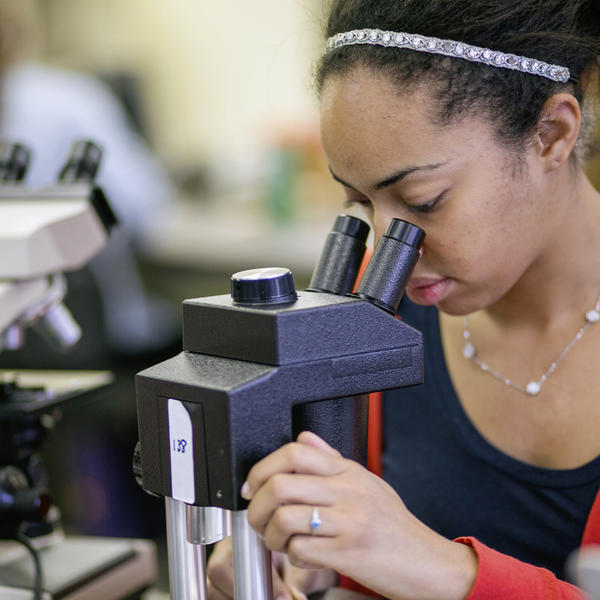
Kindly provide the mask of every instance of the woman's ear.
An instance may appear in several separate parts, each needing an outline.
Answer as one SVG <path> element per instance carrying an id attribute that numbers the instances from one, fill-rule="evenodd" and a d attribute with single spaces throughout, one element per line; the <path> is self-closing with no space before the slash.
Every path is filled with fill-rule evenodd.
<path id="1" fill-rule="evenodd" d="M 567 162 L 575 146 L 580 132 L 581 122 L 581 110 L 579 102 L 573 95 L 566 93 L 560 93 L 554 95 L 547 100 L 543 107 L 536 127 L 535 138 L 535 144 L 539 157 L 544 163 L 548 171 L 556 169 Z"/>

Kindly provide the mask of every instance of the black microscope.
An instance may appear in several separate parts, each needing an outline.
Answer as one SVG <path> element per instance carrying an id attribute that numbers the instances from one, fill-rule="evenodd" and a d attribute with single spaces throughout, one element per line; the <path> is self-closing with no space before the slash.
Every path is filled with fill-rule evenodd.
<path id="1" fill-rule="evenodd" d="M 355 293 L 351 293 L 365 252 L 369 226 L 357 218 L 343 215 L 336 220 L 307 290 L 296 292 L 291 272 L 283 268 L 255 269 L 234 274 L 231 279 L 231 294 L 187 300 L 183 304 L 183 352 L 138 374 L 136 383 L 140 445 L 138 451 L 140 481 L 146 491 L 165 498 L 171 595 L 174 600 L 203 600 L 206 596 L 204 546 L 232 534 L 235 600 L 271 600 L 272 590 L 270 556 L 260 538 L 248 525 L 245 500 L 240 497 L 240 488 L 253 464 L 306 430 L 315 432 L 347 457 L 365 463 L 369 392 L 420 384 L 423 378 L 422 334 L 394 317 L 407 281 L 417 261 L 425 233 L 418 227 L 395 218 L 378 244 Z"/>

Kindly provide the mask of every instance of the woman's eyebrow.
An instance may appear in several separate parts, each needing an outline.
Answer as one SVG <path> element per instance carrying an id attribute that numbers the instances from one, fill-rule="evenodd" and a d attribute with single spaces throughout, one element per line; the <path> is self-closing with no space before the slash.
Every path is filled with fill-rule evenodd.
<path id="1" fill-rule="evenodd" d="M 446 162 L 430 165 L 414 166 L 401 170 L 374 185 L 374 189 L 379 190 L 397 183 L 409 175 L 416 172 L 429 171 L 437 169 L 447 164 Z"/>
<path id="2" fill-rule="evenodd" d="M 397 183 L 412 173 L 426 171 L 431 171 L 439 168 L 447 164 L 447 162 L 429 165 L 413 166 L 401 170 L 375 184 L 373 187 L 375 190 L 379 190 L 388 187 Z M 354 187 L 337 176 L 329 166 L 330 172 L 334 180 L 351 189 L 355 190 Z"/>
<path id="3" fill-rule="evenodd" d="M 356 191 L 354 187 L 337 176 L 329 166 L 329 171 L 333 179 L 344 186 Z"/>

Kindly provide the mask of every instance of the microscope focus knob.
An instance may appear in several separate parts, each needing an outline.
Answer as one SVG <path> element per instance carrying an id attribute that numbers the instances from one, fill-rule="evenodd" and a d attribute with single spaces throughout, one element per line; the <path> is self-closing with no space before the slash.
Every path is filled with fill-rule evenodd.
<path id="1" fill-rule="evenodd" d="M 133 456 L 133 460 L 132 465 L 134 477 L 137 483 L 144 491 L 150 495 L 155 497 L 159 497 L 158 495 L 145 489 L 143 486 L 143 475 L 142 456 L 141 445 L 140 441 L 137 441 L 134 451 Z"/>
<path id="2" fill-rule="evenodd" d="M 268 267 L 241 271 L 231 276 L 231 295 L 234 303 L 242 305 L 266 305 L 290 303 L 296 301 L 297 297 L 293 276 L 289 269 L 277 267 Z"/>

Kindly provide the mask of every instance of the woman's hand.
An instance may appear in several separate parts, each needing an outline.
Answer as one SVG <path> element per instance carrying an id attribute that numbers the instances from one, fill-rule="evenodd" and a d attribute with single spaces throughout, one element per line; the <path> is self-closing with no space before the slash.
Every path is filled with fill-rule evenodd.
<path id="1" fill-rule="evenodd" d="M 310 432 L 303 432 L 296 443 L 287 444 L 255 465 L 242 489 L 242 495 L 251 501 L 248 511 L 249 521 L 271 550 L 287 554 L 291 563 L 297 567 L 316 569 L 328 568 L 348 576 L 390 599 L 413 599 L 461 600 L 466 597 L 474 581 L 477 567 L 475 554 L 469 547 L 449 541 L 431 530 L 413 516 L 390 486 L 355 462 L 344 458 L 320 438 Z M 311 530 L 313 507 L 317 507 L 321 523 L 316 529 Z"/>
<path id="2" fill-rule="evenodd" d="M 307 594 L 327 589 L 335 584 L 336 574 L 331 570 L 309 570 L 297 568 L 291 565 L 285 554 L 274 552 L 272 556 L 273 576 L 273 597 L 277 600 L 307 600 Z M 208 580 L 207 585 L 207 592 L 208 600 L 228 600 L 234 598 L 233 585 L 233 574 L 231 537 L 215 545 L 207 567 Z"/>

